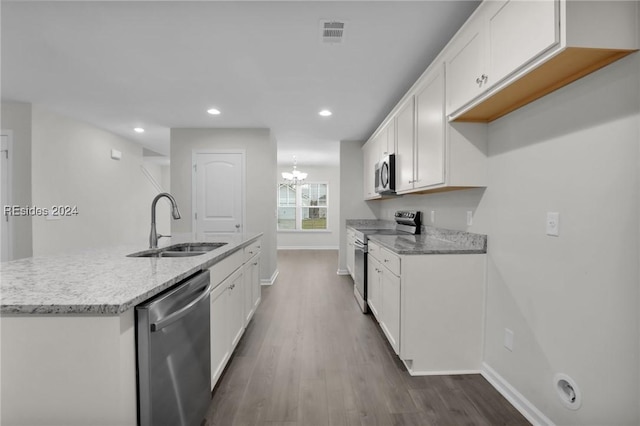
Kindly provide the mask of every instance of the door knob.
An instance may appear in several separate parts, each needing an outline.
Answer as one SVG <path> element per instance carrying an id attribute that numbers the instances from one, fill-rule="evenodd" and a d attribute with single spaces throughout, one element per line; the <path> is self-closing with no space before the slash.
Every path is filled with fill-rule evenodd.
<path id="1" fill-rule="evenodd" d="M 240 224 L 236 224 L 235 227 L 237 229 L 241 228 L 240 227 Z"/>

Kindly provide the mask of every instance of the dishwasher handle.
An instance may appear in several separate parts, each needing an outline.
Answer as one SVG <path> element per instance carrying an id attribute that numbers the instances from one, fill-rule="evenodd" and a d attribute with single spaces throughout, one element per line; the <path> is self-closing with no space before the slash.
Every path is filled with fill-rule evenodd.
<path id="1" fill-rule="evenodd" d="M 177 311 L 157 321 L 158 322 L 151 323 L 150 328 L 151 332 L 156 332 L 175 322 L 183 317 L 189 313 L 200 301 L 209 296 L 211 289 L 211 285 L 209 282 L 206 286 L 202 293 L 193 300 L 183 307 Z"/>

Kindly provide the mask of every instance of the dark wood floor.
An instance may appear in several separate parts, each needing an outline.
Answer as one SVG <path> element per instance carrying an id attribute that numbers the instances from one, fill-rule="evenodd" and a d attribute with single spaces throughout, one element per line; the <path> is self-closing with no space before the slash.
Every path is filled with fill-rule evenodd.
<path id="1" fill-rule="evenodd" d="M 364 315 L 359 311 L 354 296 L 351 278 L 337 275 L 337 251 L 280 251 L 278 255 L 279 276 L 274 286 L 263 288 L 263 300 L 214 392 L 205 424 L 209 426 L 258 425 L 262 426 L 371 425 L 444 425 L 529 425 L 527 421 L 480 375 L 411 377 L 393 351 L 371 315 Z"/>

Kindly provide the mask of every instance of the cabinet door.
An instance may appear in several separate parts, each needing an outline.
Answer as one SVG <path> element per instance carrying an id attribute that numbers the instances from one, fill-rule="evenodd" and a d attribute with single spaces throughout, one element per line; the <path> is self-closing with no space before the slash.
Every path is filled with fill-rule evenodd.
<path id="1" fill-rule="evenodd" d="M 252 267 L 253 259 L 251 259 L 242 267 L 244 281 L 243 284 L 243 302 L 244 326 L 246 327 L 251 319 L 254 313 L 253 292 L 253 285 L 252 281 L 253 277 L 252 272 Z"/>
<path id="2" fill-rule="evenodd" d="M 244 311 L 244 276 L 241 270 L 230 276 L 229 291 L 229 296 L 228 300 L 229 306 L 228 325 L 230 326 L 231 346 L 231 351 L 235 348 L 241 337 L 244 331 L 245 320 Z"/>
<path id="3" fill-rule="evenodd" d="M 379 198 L 375 191 L 375 185 L 374 176 L 377 152 L 374 140 L 371 140 L 363 146 L 363 181 L 364 199 Z"/>
<path id="4" fill-rule="evenodd" d="M 381 306 L 382 299 L 380 278 L 382 267 L 378 261 L 372 257 L 368 255 L 367 284 L 367 302 L 370 310 L 378 320 L 380 323 L 382 311 L 382 304 Z"/>
<path id="5" fill-rule="evenodd" d="M 346 252 L 346 257 L 347 269 L 352 279 L 355 279 L 354 274 L 354 266 L 355 262 L 354 249 L 355 251 L 354 242 L 354 235 L 352 231 L 347 231 Z"/>
<path id="6" fill-rule="evenodd" d="M 522 1 L 510 0 L 499 2 L 492 2 L 489 17 L 489 77 L 492 85 L 498 82 L 505 77 L 559 42 L 559 5 L 557 0 Z"/>
<path id="7" fill-rule="evenodd" d="M 442 184 L 445 182 L 445 122 L 444 99 L 444 68 L 437 68 L 431 77 L 427 79 L 425 84 L 416 95 L 416 128 L 415 161 L 416 167 L 414 188 L 419 188 Z"/>
<path id="8" fill-rule="evenodd" d="M 225 365 L 231 354 L 231 344 L 230 329 L 228 320 L 229 312 L 228 293 L 229 279 L 221 283 L 211 292 L 210 299 L 210 327 L 211 339 L 210 343 L 211 347 L 211 385 L 212 389 L 223 370 Z"/>
<path id="9" fill-rule="evenodd" d="M 451 46 L 452 51 L 446 63 L 447 83 L 447 113 L 450 114 L 483 92 L 486 81 L 482 78 L 488 74 L 485 68 L 486 48 L 486 33 L 484 29 L 484 20 L 479 18 L 469 24 L 469 25 L 456 39 L 455 45 Z"/>
<path id="10" fill-rule="evenodd" d="M 252 259 L 250 267 L 251 269 L 251 283 L 252 287 L 253 307 L 254 314 L 256 310 L 261 301 L 261 293 L 260 270 L 260 263 L 261 259 L 260 255 L 258 255 Z"/>
<path id="11" fill-rule="evenodd" d="M 413 189 L 414 178 L 414 113 L 415 109 L 414 102 L 414 97 L 412 96 L 399 111 L 396 120 L 397 151 L 396 154 L 396 192 Z"/>
<path id="12" fill-rule="evenodd" d="M 379 155 L 379 160 L 388 155 L 396 153 L 395 147 L 396 143 L 395 126 L 395 119 L 391 119 L 385 126 L 381 131 L 378 137 L 376 138 L 377 140 Z"/>
<path id="13" fill-rule="evenodd" d="M 396 354 L 399 354 L 400 340 L 400 278 L 391 273 L 386 268 L 381 271 L 382 307 L 382 320 L 380 323 L 383 330 Z"/>

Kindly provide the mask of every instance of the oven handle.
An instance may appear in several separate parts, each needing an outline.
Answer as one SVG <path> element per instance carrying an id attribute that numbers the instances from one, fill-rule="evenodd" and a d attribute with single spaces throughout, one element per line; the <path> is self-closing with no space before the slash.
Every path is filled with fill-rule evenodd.
<path id="1" fill-rule="evenodd" d="M 362 241 L 358 240 L 355 240 L 354 243 L 354 247 L 362 251 L 365 251 L 366 246 L 365 245 Z"/>

